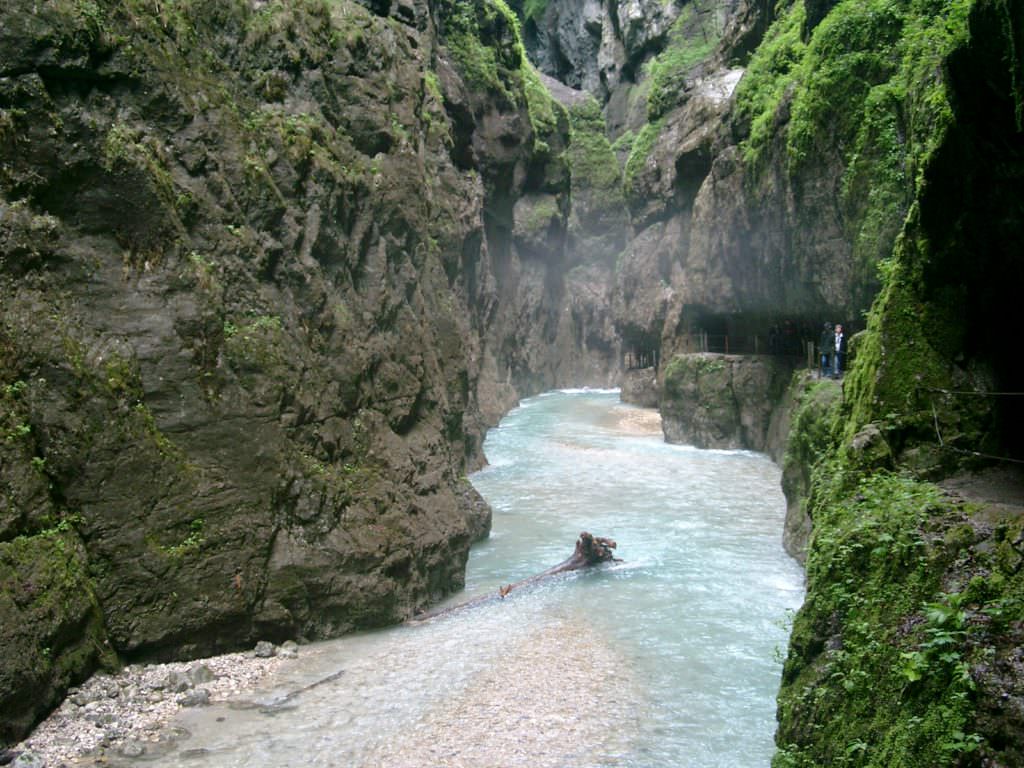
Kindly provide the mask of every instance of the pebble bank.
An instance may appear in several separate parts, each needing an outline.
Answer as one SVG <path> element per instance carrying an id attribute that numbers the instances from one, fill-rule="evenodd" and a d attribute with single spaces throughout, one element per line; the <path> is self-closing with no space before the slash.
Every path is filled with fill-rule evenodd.
<path id="1" fill-rule="evenodd" d="M 0 755 L 0 765 L 9 765 L 13 768 L 57 768 L 102 763 L 107 756 L 138 758 L 162 745 L 189 736 L 169 723 L 179 710 L 226 700 L 251 690 L 262 678 L 299 654 L 297 644 L 288 641 L 279 647 L 267 642 L 260 642 L 253 651 L 227 654 L 197 661 L 147 665 L 129 665 L 116 674 L 96 674 L 81 686 L 70 690 L 64 702 L 26 740 Z"/>

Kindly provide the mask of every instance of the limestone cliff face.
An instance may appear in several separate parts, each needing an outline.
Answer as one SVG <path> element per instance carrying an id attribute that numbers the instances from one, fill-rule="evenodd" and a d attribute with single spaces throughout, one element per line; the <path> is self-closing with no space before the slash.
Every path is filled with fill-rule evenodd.
<path id="1" fill-rule="evenodd" d="M 709 271 L 703 252 L 687 259 L 695 196 L 711 165 L 713 138 L 722 125 L 731 94 L 742 70 L 728 64 L 729 58 L 748 50 L 768 20 L 757 6 L 743 2 L 601 2 L 597 0 L 555 0 L 539 5 L 523 4 L 525 44 L 540 70 L 568 85 L 592 94 L 603 107 L 606 130 L 622 162 L 628 157 L 623 173 L 630 216 L 621 222 L 622 241 L 615 255 L 615 270 L 607 275 L 612 321 L 627 350 L 648 351 L 660 347 L 663 335 L 676 331 L 666 325 L 681 286 L 694 293 L 699 271 Z"/>
<path id="2" fill-rule="evenodd" d="M 614 319 L 627 347 L 659 349 L 666 360 L 676 351 L 693 351 L 692 333 L 764 337 L 773 323 L 788 317 L 814 327 L 821 318 L 857 323 L 877 290 L 875 263 L 889 251 L 910 202 L 898 179 L 872 192 L 865 181 L 882 161 L 871 147 L 878 135 L 858 134 L 855 120 L 811 128 L 802 122 L 791 133 L 786 130 L 794 104 L 801 120 L 809 117 L 798 88 L 773 90 L 772 69 L 794 60 L 827 9 L 815 7 L 813 25 L 799 3 L 780 6 L 787 23 L 775 25 L 770 39 L 764 39 L 775 12 L 769 4 L 751 2 L 606 3 L 553 0 L 525 21 L 526 44 L 541 69 L 571 85 L 589 90 L 602 102 L 609 134 L 619 148 L 630 215 L 629 238 L 613 278 Z M 874 64 L 864 79 L 871 85 L 892 75 L 883 64 Z M 850 100 L 864 97 L 863 85 L 857 84 Z M 850 147 L 861 147 L 852 163 Z M 879 48 L 886 38 L 879 29 Z"/>
<path id="3" fill-rule="evenodd" d="M 637 65 L 662 47 L 666 36 L 686 3 L 674 1 L 665 3 L 658 0 L 629 0 L 625 2 L 611 2 L 607 0 L 561 0 L 545 4 L 542 12 L 526 19 L 524 25 L 525 42 L 532 59 L 541 70 L 571 87 L 593 93 L 604 101 L 617 89 L 624 76 L 630 80 Z"/>
<path id="4" fill-rule="evenodd" d="M 657 271 L 669 288 L 655 313 L 650 298 L 640 304 L 642 317 L 648 317 L 648 333 L 660 335 L 663 356 L 693 348 L 687 335 L 700 331 L 737 335 L 765 334 L 774 320 L 799 317 L 815 328 L 820 318 L 854 322 L 869 305 L 877 286 L 873 265 L 891 246 L 909 201 L 895 193 L 888 208 L 872 221 L 871 244 L 856 236 L 865 215 L 849 184 L 848 157 L 838 148 L 845 139 L 826 137 L 797 157 L 784 130 L 793 93 L 782 94 L 769 113 L 753 114 L 764 98 L 760 58 L 747 56 L 750 38 L 763 33 L 764 14 L 756 24 L 749 20 L 756 9 L 742 8 L 729 18 L 714 54 L 683 77 L 673 103 L 656 91 L 648 100 L 648 121 L 628 160 L 626 181 L 636 233 L 626 262 L 642 273 Z M 623 313 L 630 313 L 636 304 L 623 292 Z M 782 127 L 763 136 L 763 121 Z M 776 41 L 767 40 L 762 51 Z"/>
<path id="5" fill-rule="evenodd" d="M 264 638 L 321 637 L 399 620 L 461 585 L 469 543 L 489 528 L 489 513 L 464 479 L 481 461 L 481 433 L 520 395 L 587 376 L 604 383 L 615 349 L 584 350 L 570 311 L 568 119 L 525 62 L 516 25 L 502 5 L 445 0 L 361 6 L 355 3 L 73 3 L 8 2 L 0 35 L 0 637 L 0 741 L 18 737 L 66 688 L 102 662 L 202 654 Z"/>

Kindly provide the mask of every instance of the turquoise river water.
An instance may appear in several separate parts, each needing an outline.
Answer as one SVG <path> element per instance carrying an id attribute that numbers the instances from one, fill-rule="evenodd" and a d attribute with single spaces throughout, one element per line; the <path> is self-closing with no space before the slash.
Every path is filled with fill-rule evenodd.
<path id="1" fill-rule="evenodd" d="M 495 510 L 492 536 L 472 550 L 463 600 L 539 572 L 569 556 L 580 530 L 615 539 L 622 562 L 593 571 L 561 575 L 488 603 L 434 620 L 307 646 L 249 699 L 186 712 L 179 725 L 192 734 L 172 752 L 146 761 L 151 766 L 342 766 L 584 768 L 603 766 L 646 768 L 767 768 L 773 751 L 775 701 L 790 616 L 803 598 L 802 570 L 781 549 L 784 508 L 777 467 L 762 455 L 664 444 L 656 413 L 620 404 L 617 392 L 562 391 L 526 400 L 489 433 L 484 447 L 490 465 L 470 479 Z"/>

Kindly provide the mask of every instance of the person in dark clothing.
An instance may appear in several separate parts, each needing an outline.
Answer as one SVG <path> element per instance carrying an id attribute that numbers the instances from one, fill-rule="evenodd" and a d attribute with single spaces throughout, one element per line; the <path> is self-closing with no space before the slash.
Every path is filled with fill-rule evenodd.
<path id="1" fill-rule="evenodd" d="M 835 326 L 834 345 L 833 370 L 833 378 L 837 379 L 841 377 L 845 361 L 846 351 L 846 339 L 842 325 L 838 324 Z"/>
<path id="2" fill-rule="evenodd" d="M 831 323 L 826 321 L 821 332 L 819 342 L 820 378 L 827 378 L 831 369 L 831 360 L 834 349 L 834 333 Z"/>

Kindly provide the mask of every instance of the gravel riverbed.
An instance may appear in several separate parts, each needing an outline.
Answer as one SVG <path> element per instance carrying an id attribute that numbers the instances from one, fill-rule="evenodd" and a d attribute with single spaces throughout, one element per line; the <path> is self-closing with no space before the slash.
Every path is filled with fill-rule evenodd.
<path id="1" fill-rule="evenodd" d="M 196 707 L 233 698 L 254 688 L 261 679 L 299 653 L 294 642 L 277 647 L 261 641 L 253 651 L 227 654 L 195 661 L 147 665 L 130 665 L 116 674 L 97 674 L 80 686 L 70 690 L 64 702 L 21 743 L 0 755 L 0 765 L 8 764 L 13 768 L 57 768 L 100 763 L 107 756 L 140 757 L 168 742 L 187 736 L 169 722 L 183 707 Z"/>

